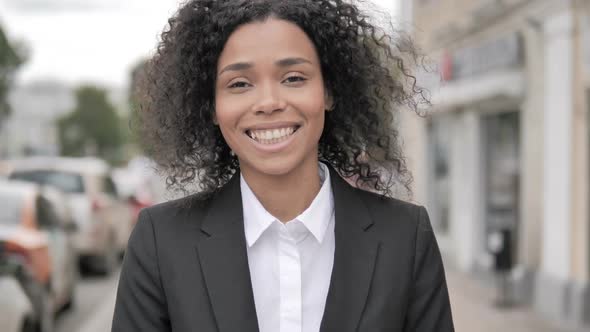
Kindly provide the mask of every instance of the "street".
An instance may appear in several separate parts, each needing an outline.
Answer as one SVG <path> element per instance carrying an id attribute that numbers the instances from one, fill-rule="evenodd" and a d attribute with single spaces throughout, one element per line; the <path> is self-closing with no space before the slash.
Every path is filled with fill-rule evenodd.
<path id="1" fill-rule="evenodd" d="M 119 269 L 108 277 L 94 276 L 81 276 L 77 287 L 77 291 L 74 306 L 71 310 L 59 314 L 56 320 L 56 332 L 101 332 L 110 331 L 112 317 L 116 293 L 116 288 L 119 275 Z"/>
<path id="2" fill-rule="evenodd" d="M 453 271 L 447 271 L 447 275 L 456 330 L 460 332 L 495 332 L 499 331 L 512 332 L 590 332 L 590 329 L 577 329 L 543 319 L 529 309 L 525 308 L 513 308 L 509 310 L 498 310 L 493 306 L 494 290 L 485 287 L 464 275 Z M 110 330 L 112 316 L 119 271 L 117 271 L 107 278 L 94 276 L 85 276 L 81 278 L 78 288 L 76 303 L 73 309 L 58 316 L 56 332 L 106 332 Z"/>

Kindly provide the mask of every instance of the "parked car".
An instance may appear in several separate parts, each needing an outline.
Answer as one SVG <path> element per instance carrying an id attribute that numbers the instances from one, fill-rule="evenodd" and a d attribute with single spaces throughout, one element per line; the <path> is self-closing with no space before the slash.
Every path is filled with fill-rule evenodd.
<path id="1" fill-rule="evenodd" d="M 102 160 L 95 158 L 66 158 L 58 157 L 44 158 L 38 157 L 15 161 L 11 161 L 12 169 L 9 176 L 10 178 L 56 187 L 67 195 L 68 202 L 73 214 L 73 218 L 78 227 L 75 237 L 75 247 L 80 259 L 81 265 L 99 273 L 108 274 L 117 267 L 120 255 L 125 250 L 132 228 L 132 212 L 129 206 L 118 194 L 117 189 L 111 177 L 109 165 Z"/>
<path id="2" fill-rule="evenodd" d="M 0 246 L 0 265 L 2 270 L 1 303 L 2 329 L 15 331 L 40 332 L 48 332 L 53 331 L 53 318 L 54 308 L 51 293 L 51 260 L 49 246 L 49 239 L 46 234 L 29 229 L 33 219 L 29 209 L 22 209 L 19 203 L 23 198 L 8 198 L 0 192 Z M 5 189 L 1 185 L 0 190 Z"/>
<path id="3" fill-rule="evenodd" d="M 113 179 L 121 196 L 125 198 L 132 212 L 132 218 L 134 225 L 137 220 L 140 210 L 148 207 L 163 200 L 162 194 L 166 191 L 164 181 L 157 175 L 153 169 L 154 167 L 147 158 L 136 157 L 125 167 L 113 169 L 112 174 Z"/>
<path id="4" fill-rule="evenodd" d="M 6 178 L 9 173 L 11 169 L 11 168 L 9 165 L 4 162 L 0 160 L 0 179 L 2 179 Z"/>
<path id="5" fill-rule="evenodd" d="M 0 180 L 0 239 L 3 243 L 3 250 L 13 257 L 20 257 L 41 289 L 30 294 L 37 294 L 31 301 L 38 311 L 50 310 L 53 316 L 58 310 L 71 307 L 75 296 L 75 287 L 78 279 L 77 256 L 74 251 L 71 233 L 76 229 L 72 219 L 65 219 L 67 210 L 58 207 L 63 203 L 59 192 L 51 188 L 44 188 L 37 185 L 23 182 Z M 44 289 L 50 299 L 45 299 Z"/>

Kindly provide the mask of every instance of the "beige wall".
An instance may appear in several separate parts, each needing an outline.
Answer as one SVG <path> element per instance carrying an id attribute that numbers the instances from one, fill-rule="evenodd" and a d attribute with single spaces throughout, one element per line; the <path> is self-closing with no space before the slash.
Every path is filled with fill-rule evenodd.
<path id="1" fill-rule="evenodd" d="M 521 100 L 508 101 L 501 99 L 487 101 L 488 107 L 475 106 L 470 108 L 471 112 L 498 112 L 514 110 L 521 110 L 521 165 L 520 202 L 521 206 L 518 261 L 529 268 L 535 269 L 539 266 L 541 247 L 540 238 L 542 214 L 542 191 L 543 165 L 542 144 L 543 114 L 542 110 L 543 96 L 543 64 L 542 37 L 536 27 L 532 26 L 522 19 L 525 13 L 514 12 L 494 24 L 490 23 L 486 26 L 474 24 L 472 13 L 483 8 L 479 5 L 484 1 L 474 0 L 415 0 L 414 4 L 416 40 L 427 52 L 432 61 L 436 61 L 444 49 L 452 50 L 453 48 L 477 44 L 489 38 L 493 38 L 517 31 L 523 34 L 526 59 L 523 74 L 527 83 Z M 515 6 L 523 1 L 506 1 Z M 440 111 L 440 105 L 435 105 L 433 112 Z M 454 34 L 449 27 L 456 27 Z"/>
<path id="2" fill-rule="evenodd" d="M 590 167 L 588 156 L 589 145 L 588 138 L 588 111 L 585 78 L 582 70 L 574 70 L 574 100 L 573 131 L 572 135 L 574 152 L 572 166 L 573 189 L 572 214 L 572 275 L 576 281 L 588 281 L 590 272 L 590 265 L 589 212 L 588 208 L 589 196 L 588 187 L 590 180 L 588 176 Z M 576 27 L 574 40 L 575 56 L 574 65 L 578 68 L 583 68 L 582 53 L 582 40 L 580 30 L 582 26 L 582 15 L 587 15 L 590 7 L 587 3 L 577 2 L 575 6 L 579 6 L 579 10 L 574 10 L 577 14 L 575 20 Z"/>
<path id="3" fill-rule="evenodd" d="M 501 1 L 511 9 L 496 17 L 487 5 L 496 2 L 491 0 L 413 0 L 413 22 L 415 39 L 420 46 L 435 63 L 444 50 L 470 45 L 511 32 L 518 31 L 523 37 L 526 56 L 524 74 L 526 78 L 525 97 L 520 106 L 522 127 L 521 140 L 522 175 L 520 190 L 521 209 L 520 213 L 522 229 L 520 241 L 519 260 L 532 269 L 538 268 L 541 260 L 541 236 L 543 225 L 543 142 L 545 138 L 543 133 L 544 81 L 544 50 L 543 21 L 545 17 L 569 5 L 570 1 L 538 0 L 507 0 Z M 589 242 L 589 180 L 588 111 L 585 88 L 588 78 L 581 76 L 580 38 L 576 38 L 575 44 L 577 57 L 574 62 L 575 73 L 574 92 L 574 125 L 572 135 L 572 146 L 571 175 L 573 180 L 570 228 L 571 232 L 571 275 L 577 280 L 588 280 L 590 253 Z M 415 161 L 428 160 L 424 157 L 425 149 L 420 147 L 419 154 L 413 157 L 415 178 L 427 178 L 420 173 L 426 171 L 426 167 L 417 167 Z M 590 1 L 574 0 L 572 4 L 580 6 L 580 12 L 590 13 Z M 426 182 L 420 181 L 416 190 L 417 194 L 428 190 Z M 427 140 L 414 138 L 410 140 L 424 145 Z M 423 199 L 425 195 L 419 194 L 419 198 Z M 437 112 L 437 104 L 432 111 Z"/>
<path id="4" fill-rule="evenodd" d="M 522 232 L 520 234 L 519 260 L 530 268 L 537 269 L 540 264 L 541 245 L 540 241 L 542 224 L 543 178 L 543 130 L 543 101 L 544 87 L 543 80 L 544 62 L 542 48 L 543 43 L 541 34 L 535 28 L 525 27 L 520 30 L 525 40 L 525 74 L 527 78 L 526 93 L 528 97 L 522 105 L 521 120 L 521 164 L 522 170 L 521 175 L 520 198 L 521 206 L 520 217 L 523 222 Z"/>
<path id="5" fill-rule="evenodd" d="M 446 36 L 453 35 L 453 32 L 459 32 L 467 30 L 478 30 L 496 21 L 489 13 L 492 13 L 487 4 L 496 2 L 492 0 L 414 0 L 414 24 L 416 27 L 416 41 L 427 50 L 437 49 L 442 44 L 447 44 L 453 41 L 445 38 Z M 502 2 L 509 6 L 517 7 L 528 0 L 504 0 Z M 481 13 L 478 20 L 475 16 L 479 15 L 476 13 Z M 505 15 L 502 15 L 503 19 L 505 19 Z"/>

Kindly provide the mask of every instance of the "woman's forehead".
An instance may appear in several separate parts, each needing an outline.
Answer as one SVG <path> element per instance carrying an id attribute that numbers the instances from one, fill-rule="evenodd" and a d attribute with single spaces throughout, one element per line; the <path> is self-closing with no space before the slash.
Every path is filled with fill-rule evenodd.
<path id="1" fill-rule="evenodd" d="M 229 64 L 236 62 L 247 62 L 270 61 L 275 62 L 281 59 L 292 58 L 299 58 L 306 59 L 310 62 L 314 63 L 318 63 L 316 50 L 312 42 L 304 31 L 294 23 L 284 20 L 270 18 L 264 21 L 254 22 L 245 24 L 239 27 L 231 34 L 226 43 L 220 56 L 218 63 L 218 70 Z"/>

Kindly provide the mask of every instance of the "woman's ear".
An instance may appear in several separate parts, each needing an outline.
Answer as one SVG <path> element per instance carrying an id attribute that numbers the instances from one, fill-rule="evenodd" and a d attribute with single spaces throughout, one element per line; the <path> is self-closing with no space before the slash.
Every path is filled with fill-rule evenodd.
<path id="1" fill-rule="evenodd" d="M 212 120 L 214 124 L 214 125 L 218 126 L 219 124 L 217 118 L 215 110 L 212 115 Z"/>
<path id="2" fill-rule="evenodd" d="M 325 107 L 326 111 L 332 111 L 334 108 L 334 101 L 331 93 L 326 88 L 325 97 Z"/>

